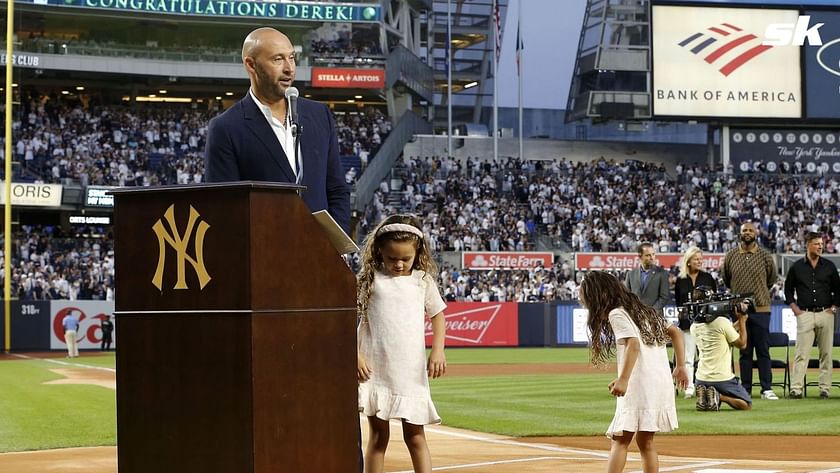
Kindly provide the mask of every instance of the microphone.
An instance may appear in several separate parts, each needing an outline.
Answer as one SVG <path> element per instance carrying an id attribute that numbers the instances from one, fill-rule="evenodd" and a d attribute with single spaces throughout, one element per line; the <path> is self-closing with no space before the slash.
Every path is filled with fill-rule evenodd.
<path id="1" fill-rule="evenodd" d="M 290 128 L 294 141 L 294 157 L 296 180 L 297 185 L 303 183 L 303 165 L 300 154 L 299 147 L 299 140 L 302 133 L 302 128 L 298 123 L 298 119 L 297 100 L 299 96 L 299 90 L 295 87 L 290 87 L 286 89 L 285 94 L 290 115 Z"/>
<path id="2" fill-rule="evenodd" d="M 298 122 L 297 100 L 299 96 L 299 90 L 295 87 L 288 87 L 285 92 L 285 96 L 287 100 L 287 105 L 290 111 L 291 120 L 293 124 L 297 124 Z"/>

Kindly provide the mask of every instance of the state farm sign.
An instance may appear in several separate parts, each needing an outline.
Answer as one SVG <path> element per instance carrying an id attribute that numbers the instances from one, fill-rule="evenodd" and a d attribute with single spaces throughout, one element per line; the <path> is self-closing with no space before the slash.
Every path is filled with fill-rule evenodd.
<path id="1" fill-rule="evenodd" d="M 462 268 L 466 269 L 481 270 L 512 270 L 533 268 L 539 266 L 546 268 L 552 267 L 554 256 L 552 252 L 462 252 Z"/>
<path id="2" fill-rule="evenodd" d="M 444 312 L 445 316 L 446 335 L 445 346 L 518 346 L 518 304 L 511 302 L 494 302 L 490 303 L 472 302 L 449 302 Z M 425 323 L 426 346 L 431 346 L 433 339 L 433 334 L 431 322 L 428 318 Z"/>
<path id="3" fill-rule="evenodd" d="M 381 69 L 360 69 L 338 68 L 325 68 L 313 67 L 311 74 L 312 87 L 339 88 L 370 88 L 379 89 L 384 88 L 385 82 L 385 72 Z"/>
<path id="4" fill-rule="evenodd" d="M 637 253 L 575 253 L 575 269 L 580 270 L 627 270 L 635 268 L 639 266 L 639 259 Z M 682 253 L 664 253 L 656 255 L 655 260 L 656 264 L 666 269 L 670 269 L 679 265 L 682 257 Z M 703 268 L 706 270 L 717 270 L 721 268 L 725 254 L 719 253 L 703 253 Z"/>

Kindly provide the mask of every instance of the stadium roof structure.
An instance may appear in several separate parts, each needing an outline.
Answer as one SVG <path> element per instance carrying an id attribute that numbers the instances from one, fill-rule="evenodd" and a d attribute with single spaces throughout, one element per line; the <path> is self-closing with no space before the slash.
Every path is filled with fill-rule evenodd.
<path id="1" fill-rule="evenodd" d="M 169 95 L 208 100 L 241 96 L 247 88 L 247 76 L 242 67 L 239 47 L 244 36 L 259 24 L 274 26 L 290 36 L 294 44 L 300 46 L 298 76 L 306 95 L 318 100 L 354 107 L 363 104 L 386 105 L 388 84 L 384 84 L 384 75 L 389 46 L 399 43 L 408 45 L 410 51 L 418 49 L 413 38 L 405 40 L 412 23 L 400 24 L 394 17 L 411 17 L 404 10 L 431 7 L 431 0 L 411 0 L 336 2 L 295 1 L 291 2 L 200 0 L 171 0 L 151 2 L 126 0 L 17 0 L 15 6 L 14 81 L 19 84 L 34 86 L 45 92 L 69 90 L 71 94 L 79 87 L 117 97 L 155 94 L 164 89 Z M 357 57 L 311 51 L 309 45 L 325 26 L 378 45 L 381 52 L 361 54 Z M 374 84 L 362 84 L 358 87 L 331 85 L 311 87 L 315 68 L 321 68 L 325 77 L 337 77 L 349 70 L 374 71 L 378 79 Z M 7 2 L 0 0 L 0 10 L 5 11 Z"/>
<path id="2" fill-rule="evenodd" d="M 434 68 L 435 96 L 434 126 L 439 130 L 447 129 L 448 106 L 447 97 L 448 62 L 451 54 L 452 68 L 452 119 L 454 127 L 481 122 L 482 109 L 487 106 L 485 99 L 492 97 L 494 76 L 492 68 L 494 48 L 495 20 L 494 0 L 467 1 L 463 0 L 433 0 L 433 10 L 429 12 L 422 36 L 429 63 Z M 509 0 L 498 0 L 498 19 L 503 26 Z M 450 6 L 452 15 L 451 28 L 448 19 Z M 451 33 L 451 40 L 447 37 Z"/>

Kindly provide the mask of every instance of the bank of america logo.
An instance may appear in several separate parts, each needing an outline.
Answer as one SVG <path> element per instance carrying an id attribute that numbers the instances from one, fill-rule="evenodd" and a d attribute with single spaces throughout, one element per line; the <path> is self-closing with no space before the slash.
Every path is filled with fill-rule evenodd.
<path id="1" fill-rule="evenodd" d="M 773 47 L 761 44 L 761 40 L 758 36 L 745 32 L 737 26 L 725 22 L 717 26 L 707 27 L 708 32 L 696 32 L 677 44 L 684 48 L 689 48 L 690 52 L 700 57 L 709 64 L 722 65 L 718 71 L 725 76 L 728 76 L 749 61 Z M 718 62 L 720 58 L 730 52 L 737 55 L 727 62 Z"/>

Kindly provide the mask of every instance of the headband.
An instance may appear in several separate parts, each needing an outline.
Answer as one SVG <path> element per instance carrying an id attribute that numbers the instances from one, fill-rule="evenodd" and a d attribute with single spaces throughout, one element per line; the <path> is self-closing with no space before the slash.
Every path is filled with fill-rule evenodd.
<path id="1" fill-rule="evenodd" d="M 421 230 L 414 226 L 409 224 L 395 223 L 385 225 L 378 230 L 377 236 L 387 233 L 394 232 L 406 232 L 411 233 L 423 239 L 423 234 Z"/>

